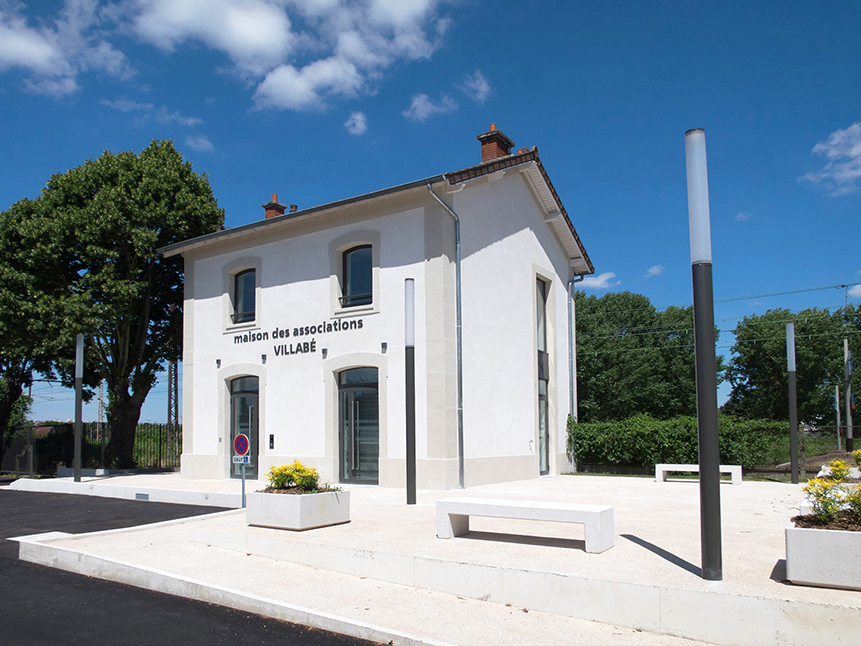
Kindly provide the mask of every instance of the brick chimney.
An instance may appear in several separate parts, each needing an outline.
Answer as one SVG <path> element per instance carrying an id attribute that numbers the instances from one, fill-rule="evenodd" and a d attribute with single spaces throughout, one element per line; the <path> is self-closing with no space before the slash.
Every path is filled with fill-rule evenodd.
<path id="1" fill-rule="evenodd" d="M 284 214 L 286 209 L 285 205 L 279 203 L 277 194 L 272 194 L 272 198 L 270 202 L 262 205 L 265 210 L 265 219 L 268 219 L 279 216 Z"/>
<path id="2" fill-rule="evenodd" d="M 484 162 L 493 159 L 510 155 L 514 142 L 501 132 L 497 130 L 495 123 L 491 123 L 489 127 L 489 131 L 478 135 L 477 138 L 481 143 L 481 161 Z"/>

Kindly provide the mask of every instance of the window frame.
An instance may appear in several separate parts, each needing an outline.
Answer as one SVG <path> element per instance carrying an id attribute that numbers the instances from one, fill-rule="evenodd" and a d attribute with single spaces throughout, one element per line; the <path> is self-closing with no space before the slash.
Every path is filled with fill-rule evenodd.
<path id="1" fill-rule="evenodd" d="M 373 244 L 359 244 L 345 249 L 341 254 L 341 294 L 339 302 L 342 309 L 373 305 L 374 300 L 373 283 Z M 369 251 L 367 270 L 368 274 L 366 279 L 369 284 L 371 291 L 357 294 L 347 293 L 352 291 L 354 267 L 350 263 L 353 254 L 365 250 Z"/>
<path id="2" fill-rule="evenodd" d="M 330 267 L 330 317 L 335 318 L 361 316 L 379 313 L 381 297 L 380 284 L 380 241 L 381 235 L 379 231 L 369 230 L 357 230 L 339 236 L 331 241 L 329 245 Z M 345 255 L 349 256 L 350 252 L 363 247 L 371 247 L 371 298 L 362 304 L 344 304 L 345 272 Z"/>
<path id="3" fill-rule="evenodd" d="M 248 323 L 256 321 L 257 315 L 257 268 L 251 267 L 233 273 L 232 310 L 230 316 L 231 323 L 235 325 Z M 251 295 L 254 300 L 252 309 L 245 309 L 245 298 L 247 285 L 243 282 L 240 286 L 240 280 L 247 277 L 249 274 L 253 274 L 253 286 L 251 291 Z M 242 302 L 243 310 L 239 311 L 240 302 Z"/>
<path id="4" fill-rule="evenodd" d="M 257 256 L 244 256 L 235 259 L 222 266 L 223 305 L 222 310 L 223 334 L 231 334 L 237 331 L 254 329 L 260 326 L 262 306 L 261 289 L 262 258 Z M 239 321 L 235 320 L 237 297 L 236 293 L 238 276 L 254 271 L 254 305 L 253 318 Z"/>

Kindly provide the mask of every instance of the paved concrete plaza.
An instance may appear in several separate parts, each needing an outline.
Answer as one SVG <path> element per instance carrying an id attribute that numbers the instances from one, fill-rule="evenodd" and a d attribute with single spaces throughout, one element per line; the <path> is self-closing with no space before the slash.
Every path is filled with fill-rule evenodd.
<path id="1" fill-rule="evenodd" d="M 303 532 L 247 527 L 243 509 L 124 530 L 42 539 L 22 545 L 22 555 L 33 561 L 376 640 L 405 644 L 575 644 L 584 643 L 681 644 L 696 640 L 720 644 L 809 644 L 826 637 L 831 644 L 855 644 L 861 623 L 861 592 L 795 586 L 784 582 L 784 529 L 802 499 L 801 485 L 749 481 L 721 486 L 724 579 L 711 583 L 700 578 L 699 488 L 695 480 L 672 479 L 664 484 L 648 478 L 575 475 L 482 486 L 460 491 L 419 491 L 417 506 L 406 506 L 404 490 L 351 486 L 351 523 Z M 615 510 L 615 546 L 599 555 L 584 552 L 582 525 L 475 518 L 466 537 L 444 540 L 436 538 L 436 499 L 460 496 L 612 505 Z M 196 481 L 167 474 L 85 479 L 81 484 L 66 480 L 18 481 L 13 487 L 189 502 L 238 500 L 239 481 Z M 248 491 L 262 486 L 249 481 Z"/>

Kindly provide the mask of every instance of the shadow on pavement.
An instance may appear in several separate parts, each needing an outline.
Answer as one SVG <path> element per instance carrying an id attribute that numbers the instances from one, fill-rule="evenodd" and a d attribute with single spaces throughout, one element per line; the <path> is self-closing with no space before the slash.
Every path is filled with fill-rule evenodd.
<path id="1" fill-rule="evenodd" d="M 701 568 L 691 563 L 652 543 L 634 535 L 628 534 L 623 534 L 620 536 L 648 550 L 675 565 L 699 577 L 701 576 Z"/>

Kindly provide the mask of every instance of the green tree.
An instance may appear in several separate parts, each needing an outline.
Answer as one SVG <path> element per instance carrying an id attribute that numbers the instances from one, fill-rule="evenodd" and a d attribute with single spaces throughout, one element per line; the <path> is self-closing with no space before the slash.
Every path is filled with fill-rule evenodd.
<path id="1" fill-rule="evenodd" d="M 638 414 L 648 414 L 659 419 L 696 414 L 695 364 L 692 308 L 671 307 L 659 312 L 645 296 L 628 292 L 609 293 L 599 298 L 578 292 L 575 294 L 577 339 L 578 407 L 580 422 L 596 422 L 625 419 Z M 717 356 L 719 377 L 723 370 L 722 358 Z"/>
<path id="2" fill-rule="evenodd" d="M 826 309 L 807 309 L 795 314 L 786 309 L 769 310 L 766 314 L 746 316 L 736 327 L 729 374 L 732 390 L 729 400 L 723 407 L 725 412 L 749 418 L 763 418 L 781 420 L 788 418 L 788 392 L 786 346 L 786 322 L 795 322 L 798 412 L 799 420 L 811 424 L 832 424 L 834 419 L 833 398 L 835 385 L 843 386 L 843 337 L 848 336 L 856 353 L 859 340 L 859 310 L 851 306 L 833 313 Z"/>
<path id="3" fill-rule="evenodd" d="M 31 385 L 34 373 L 50 371 L 51 362 L 68 338 L 64 336 L 63 319 L 58 307 L 58 290 L 54 283 L 54 276 L 40 256 L 23 252 L 28 243 L 26 234 L 27 224 L 35 218 L 38 206 L 37 202 L 24 199 L 0 214 L 0 427 L 14 425 L 13 418 L 24 389 Z"/>
<path id="4" fill-rule="evenodd" d="M 162 258 L 155 249 L 192 237 L 212 232 L 223 223 L 223 209 L 219 209 L 206 176 L 194 172 L 170 141 L 154 141 L 141 152 L 106 153 L 62 174 L 53 175 L 20 224 L 21 253 L 31 265 L 40 261 L 53 279 L 46 293 L 63 328 L 62 339 L 65 351 L 56 355 L 52 367 L 68 386 L 74 382 L 73 334 L 81 332 L 87 335 L 87 383 L 105 379 L 108 393 L 107 417 L 112 432 L 107 454 L 113 466 L 132 467 L 134 439 L 142 405 L 166 361 L 180 359 L 182 334 L 183 267 L 181 258 Z"/>

